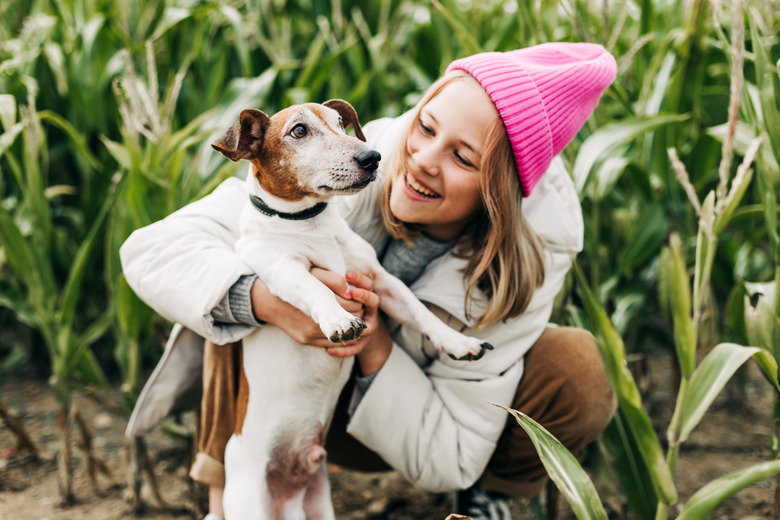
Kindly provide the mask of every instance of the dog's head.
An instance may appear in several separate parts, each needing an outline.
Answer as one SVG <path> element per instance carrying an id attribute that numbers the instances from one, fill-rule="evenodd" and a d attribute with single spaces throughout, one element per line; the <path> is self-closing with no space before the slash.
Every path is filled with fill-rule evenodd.
<path id="1" fill-rule="evenodd" d="M 348 102 L 336 99 L 320 104 L 310 103 L 288 107 L 269 118 L 265 113 L 254 109 L 243 110 L 237 123 L 215 142 L 211 146 L 232 161 L 247 159 L 253 164 L 254 175 L 265 191 L 283 200 L 296 201 L 308 196 L 319 197 L 358 192 L 376 178 L 380 154 L 368 147 L 355 111 Z M 347 135 L 346 128 L 352 124 L 357 138 Z"/>

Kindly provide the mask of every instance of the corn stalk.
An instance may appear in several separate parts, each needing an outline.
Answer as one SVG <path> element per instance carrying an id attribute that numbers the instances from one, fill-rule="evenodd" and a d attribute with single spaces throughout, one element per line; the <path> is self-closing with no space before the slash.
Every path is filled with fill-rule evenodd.
<path id="1" fill-rule="evenodd" d="M 105 197 L 105 201 L 70 260 L 66 278 L 62 283 L 56 279 L 59 255 L 66 253 L 58 249 L 54 239 L 58 224 L 52 215 L 52 195 L 68 192 L 47 186 L 46 136 L 41 123 L 47 123 L 70 136 L 78 135 L 71 125 L 53 113 L 35 111 L 35 88 L 30 88 L 27 106 L 19 106 L 21 120 L 9 127 L 10 118 L 7 110 L 4 125 L 8 144 L 3 155 L 21 190 L 21 199 L 13 212 L 0 206 L 0 236 L 6 261 L 24 290 L 2 301 L 40 333 L 47 347 L 52 368 L 49 384 L 59 408 L 58 415 L 61 443 L 59 460 L 60 496 L 64 504 L 73 501 L 70 431 L 74 419 L 71 410 L 75 377 L 104 389 L 109 386 L 91 350 L 91 346 L 107 331 L 112 313 L 107 311 L 86 323 L 77 310 L 81 293 L 81 287 L 105 219 L 116 198 L 118 178 Z M 13 142 L 20 133 L 23 139 L 18 155 L 13 152 Z M 95 159 L 86 151 L 84 159 L 97 167 Z M 12 102 L 7 96 L 2 101 L 9 106 Z"/>

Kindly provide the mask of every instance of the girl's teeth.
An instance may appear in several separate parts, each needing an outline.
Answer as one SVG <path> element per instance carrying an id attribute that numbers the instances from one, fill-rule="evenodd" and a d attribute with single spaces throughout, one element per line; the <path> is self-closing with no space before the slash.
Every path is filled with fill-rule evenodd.
<path id="1" fill-rule="evenodd" d="M 407 174 L 406 177 L 407 184 L 415 191 L 425 196 L 430 197 L 438 197 L 438 194 L 427 189 L 421 185 L 409 174 Z"/>

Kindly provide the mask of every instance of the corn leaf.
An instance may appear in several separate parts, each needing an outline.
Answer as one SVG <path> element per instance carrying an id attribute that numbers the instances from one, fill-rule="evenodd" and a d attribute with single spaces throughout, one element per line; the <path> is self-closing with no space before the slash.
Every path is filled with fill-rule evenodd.
<path id="1" fill-rule="evenodd" d="M 710 191 L 703 203 L 697 237 L 693 289 L 693 299 L 694 311 L 700 308 L 703 303 L 702 291 L 709 282 L 709 277 L 716 246 L 717 244 L 717 237 L 709 234 L 707 228 L 712 229 L 714 219 L 715 191 Z"/>
<path id="2" fill-rule="evenodd" d="M 60 307 L 60 324 L 65 327 L 70 327 L 74 317 L 79 296 L 81 295 L 81 284 L 93 249 L 97 242 L 99 235 L 99 231 L 116 199 L 119 192 L 119 185 L 112 187 L 106 195 L 103 206 L 98 215 L 92 223 L 91 227 L 85 239 L 80 245 L 68 274 L 68 278 L 63 289 Z M 121 184 L 125 177 L 121 177 L 118 184 Z"/>
<path id="3" fill-rule="evenodd" d="M 0 157 L 4 154 L 8 148 L 12 146 L 17 137 L 21 134 L 24 129 L 24 123 L 16 123 L 0 136 Z"/>
<path id="4" fill-rule="evenodd" d="M 129 151 L 124 145 L 111 140 L 105 136 L 101 136 L 101 140 L 111 155 L 117 162 L 121 168 L 129 171 L 132 167 L 132 163 Z"/>
<path id="5" fill-rule="evenodd" d="M 39 259 L 31 245 L 24 237 L 6 209 L 0 205 L 0 241 L 3 245 L 4 254 L 11 268 L 27 288 L 30 294 L 30 301 L 33 307 L 42 306 L 48 294 L 42 283 L 41 273 L 38 271 Z"/>
<path id="6" fill-rule="evenodd" d="M 49 110 L 38 111 L 39 120 L 48 122 L 61 130 L 69 137 L 75 148 L 79 153 L 89 164 L 93 168 L 98 171 L 102 169 L 102 165 L 94 155 L 90 151 L 84 138 L 73 125 L 58 114 Z"/>
<path id="7" fill-rule="evenodd" d="M 12 127 L 17 123 L 16 117 L 17 110 L 17 106 L 15 97 L 9 94 L 0 94 L 0 123 L 7 132 Z"/>
<path id="8" fill-rule="evenodd" d="M 659 440 L 654 430 L 650 419 L 642 406 L 640 394 L 635 382 L 628 369 L 625 358 L 625 348 L 622 340 L 604 311 L 595 299 L 579 266 L 575 263 L 575 274 L 580 294 L 595 336 L 599 339 L 597 343 L 611 384 L 617 396 L 619 404 L 649 472 L 653 487 L 659 498 L 667 503 L 676 503 L 677 495 L 670 469 L 667 465 Z"/>
<path id="9" fill-rule="evenodd" d="M 101 369 L 97 363 L 95 367 L 90 368 L 92 363 L 88 361 L 84 362 L 83 358 L 92 352 L 90 348 L 94 342 L 104 335 L 113 322 L 113 315 L 109 309 L 93 322 L 79 338 L 73 338 L 66 355 L 68 358 L 65 367 L 65 374 L 69 375 L 82 371 L 87 368 L 86 372 L 92 375 L 96 379 L 89 381 L 102 387 L 108 387 L 102 383 L 106 380 Z"/>
<path id="10" fill-rule="evenodd" d="M 514 416 L 518 423 L 529 436 L 550 478 L 567 501 L 578 520 L 593 519 L 606 520 L 607 516 L 594 485 L 571 452 L 543 427 L 524 413 L 501 406 L 496 405 Z"/>
<path id="11" fill-rule="evenodd" d="M 754 172 L 753 168 L 749 168 L 746 173 L 744 178 L 740 185 L 735 188 L 732 187 L 733 192 L 729 194 L 728 204 L 722 208 L 720 212 L 716 216 L 714 222 L 714 233 L 717 237 L 723 232 L 725 228 L 729 223 L 736 209 L 740 203 L 747 189 L 751 182 Z"/>
<path id="12" fill-rule="evenodd" d="M 679 442 L 687 440 L 691 432 L 699 423 L 709 407 L 725 385 L 740 366 L 752 357 L 763 358 L 761 362 L 770 366 L 774 365 L 774 383 L 777 388 L 777 365 L 771 355 L 757 347 L 746 347 L 731 343 L 721 343 L 713 348 L 704 358 L 694 373 L 690 381 L 686 400 L 682 404 L 680 435 Z"/>
<path id="13" fill-rule="evenodd" d="M 642 135 L 647 132 L 666 125 L 684 121 L 690 117 L 684 114 L 674 115 L 638 116 L 602 126 L 587 138 L 580 147 L 575 160 L 572 173 L 577 191 L 582 197 L 589 182 L 595 167 L 599 162 L 616 155 L 615 151 L 632 144 Z M 611 184 L 604 179 L 597 181 L 601 191 L 606 190 Z M 611 170 L 606 169 L 603 174 L 611 174 Z"/>
<path id="14" fill-rule="evenodd" d="M 778 100 L 776 96 L 778 79 L 775 64 L 772 60 L 769 53 L 771 46 L 761 34 L 758 29 L 762 22 L 756 20 L 762 15 L 755 9 L 750 8 L 748 12 L 751 39 L 753 43 L 753 50 L 755 54 L 756 83 L 759 90 L 759 95 L 764 121 L 764 128 L 770 140 L 770 149 L 777 150 L 780 145 L 780 114 L 778 114 Z"/>
<path id="15" fill-rule="evenodd" d="M 630 236 L 628 245 L 619 253 L 618 264 L 621 275 L 632 273 L 637 266 L 652 256 L 656 255 L 662 243 L 668 232 L 669 222 L 664 208 L 661 204 L 655 203 L 642 210 L 637 220 L 638 224 L 636 232 Z"/>
<path id="16" fill-rule="evenodd" d="M 691 295 L 690 284 L 682 251 L 681 239 L 677 233 L 673 233 L 670 238 L 670 247 L 664 251 L 662 268 L 666 273 L 665 279 L 667 283 L 666 293 L 669 297 L 673 320 L 675 344 L 678 360 L 684 378 L 690 378 L 694 371 L 695 365 L 695 355 L 697 335 L 695 325 L 692 320 L 691 309 Z"/>
<path id="17" fill-rule="evenodd" d="M 445 20 L 457 37 L 464 51 L 463 55 L 465 56 L 478 53 L 482 50 L 479 44 L 472 34 L 471 30 L 452 13 L 437 0 L 433 0 L 432 4 Z"/>
<path id="18" fill-rule="evenodd" d="M 92 350 L 88 349 L 77 359 L 71 375 L 89 383 L 102 390 L 108 390 L 111 386 Z"/>
<path id="19" fill-rule="evenodd" d="M 32 328 L 39 328 L 41 324 L 39 317 L 29 305 L 24 301 L 20 299 L 11 297 L 0 293 L 0 307 L 4 307 L 14 312 L 14 313 L 19 321 Z"/>
<path id="20" fill-rule="evenodd" d="M 721 503 L 742 489 L 780 473 L 780 461 L 776 461 L 761 463 L 719 478 L 707 484 L 696 492 L 686 503 L 677 520 L 699 520 L 707 518 Z"/>
<path id="21" fill-rule="evenodd" d="M 646 465 L 639 450 L 634 436 L 622 411 L 619 408 L 615 416 L 602 434 L 601 438 L 605 443 L 609 453 L 614 460 L 615 473 L 632 513 L 637 520 L 652 520 L 655 516 L 658 500 Z"/>

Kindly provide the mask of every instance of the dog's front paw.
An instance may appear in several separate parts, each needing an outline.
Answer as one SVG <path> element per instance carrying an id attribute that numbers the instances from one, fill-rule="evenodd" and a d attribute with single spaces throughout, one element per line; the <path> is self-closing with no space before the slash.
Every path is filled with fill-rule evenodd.
<path id="1" fill-rule="evenodd" d="M 332 343 L 346 343 L 358 339 L 362 333 L 366 328 L 366 324 L 361 318 L 351 317 L 340 320 L 329 326 L 325 325 L 320 326 L 322 330 Z"/>
<path id="2" fill-rule="evenodd" d="M 448 352 L 448 355 L 453 359 L 457 360 L 461 360 L 474 361 L 480 359 L 484 355 L 487 350 L 493 350 L 494 348 L 491 344 L 484 342 L 480 344 L 480 347 L 476 353 L 470 351 L 464 355 L 459 357 L 452 353 Z"/>
<path id="3" fill-rule="evenodd" d="M 487 350 L 493 350 L 493 346 L 487 342 L 483 342 L 477 338 L 461 336 L 461 341 L 455 341 L 449 342 L 441 347 L 440 351 L 446 352 L 452 359 L 473 361 L 481 358 Z"/>

